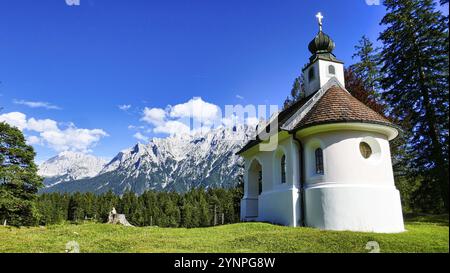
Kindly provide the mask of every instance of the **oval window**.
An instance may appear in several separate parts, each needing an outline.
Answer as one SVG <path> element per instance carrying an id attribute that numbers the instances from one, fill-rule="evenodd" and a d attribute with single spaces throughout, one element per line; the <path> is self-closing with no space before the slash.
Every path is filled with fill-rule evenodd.
<path id="1" fill-rule="evenodd" d="M 372 150 L 369 144 L 365 142 L 361 142 L 360 145 L 360 151 L 362 156 L 366 159 L 368 159 L 372 154 Z"/>

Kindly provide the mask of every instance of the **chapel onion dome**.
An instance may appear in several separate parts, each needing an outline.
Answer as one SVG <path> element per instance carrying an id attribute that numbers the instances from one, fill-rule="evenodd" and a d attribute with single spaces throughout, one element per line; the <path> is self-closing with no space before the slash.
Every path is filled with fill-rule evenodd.
<path id="1" fill-rule="evenodd" d="M 335 47 L 335 44 L 333 40 L 326 34 L 322 31 L 320 30 L 319 32 L 309 44 L 308 48 L 310 52 L 314 55 L 316 54 L 327 53 L 332 53 Z"/>

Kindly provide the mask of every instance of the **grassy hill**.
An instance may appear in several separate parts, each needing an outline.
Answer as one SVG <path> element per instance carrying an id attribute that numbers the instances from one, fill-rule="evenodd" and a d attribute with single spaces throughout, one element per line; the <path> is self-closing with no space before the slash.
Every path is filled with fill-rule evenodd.
<path id="1" fill-rule="evenodd" d="M 242 223 L 215 227 L 187 229 L 178 228 L 138 227 L 125 227 L 94 223 L 88 223 L 77 225 L 70 224 L 28 228 L 0 227 L 0 252 L 64 252 L 66 243 L 70 241 L 78 242 L 81 252 L 369 252 L 365 248 L 368 241 L 374 241 L 378 242 L 381 252 L 449 252 L 449 237 L 448 216 L 434 217 L 421 217 L 410 218 L 406 223 L 406 232 L 398 234 L 384 234 L 324 231 L 310 228 L 294 228 L 278 226 L 262 223 Z"/>

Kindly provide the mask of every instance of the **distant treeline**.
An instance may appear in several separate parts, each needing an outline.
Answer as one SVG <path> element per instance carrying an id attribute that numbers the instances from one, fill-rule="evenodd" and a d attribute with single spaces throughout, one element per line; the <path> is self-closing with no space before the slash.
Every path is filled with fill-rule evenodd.
<path id="1" fill-rule="evenodd" d="M 78 193 L 70 194 L 52 193 L 39 195 L 37 199 L 37 207 L 40 215 L 39 224 L 43 225 L 56 224 L 67 222 L 82 222 L 87 220 L 101 222 L 106 222 L 111 209 L 115 207 L 118 213 L 125 214 L 129 222 L 136 226 L 184 227 L 189 228 L 234 223 L 239 221 L 240 203 L 242 196 L 242 187 L 231 189 L 195 189 L 183 194 L 172 192 L 162 192 L 148 191 L 138 196 L 131 192 L 127 192 L 119 196 L 110 191 L 101 195 L 90 193 Z"/>

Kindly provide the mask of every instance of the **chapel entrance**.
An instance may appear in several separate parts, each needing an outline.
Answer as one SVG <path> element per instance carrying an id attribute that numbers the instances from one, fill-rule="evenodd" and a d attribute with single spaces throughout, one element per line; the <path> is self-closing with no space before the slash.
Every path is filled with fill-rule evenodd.
<path id="1" fill-rule="evenodd" d="M 258 203 L 259 197 L 262 192 L 263 187 L 262 186 L 262 167 L 258 160 L 254 159 L 252 162 L 248 170 L 248 181 L 247 204 L 247 209 L 246 218 L 254 218 L 258 217 Z"/>

